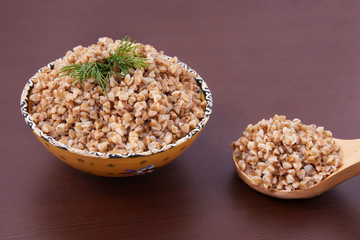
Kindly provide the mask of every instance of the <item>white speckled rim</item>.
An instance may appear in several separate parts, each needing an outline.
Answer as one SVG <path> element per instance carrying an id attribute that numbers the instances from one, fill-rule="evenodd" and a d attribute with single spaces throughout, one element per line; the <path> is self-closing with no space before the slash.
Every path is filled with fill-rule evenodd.
<path id="1" fill-rule="evenodd" d="M 204 95 L 207 104 L 204 117 L 195 128 L 184 137 L 175 142 L 176 143 L 169 144 L 160 149 L 156 149 L 147 151 L 140 153 L 115 154 L 111 153 L 104 153 L 82 150 L 65 145 L 48 136 L 33 122 L 31 114 L 28 111 L 28 105 L 29 95 L 32 88 L 34 84 L 33 81 L 35 75 L 30 78 L 24 88 L 21 96 L 21 100 L 20 105 L 22 114 L 28 126 L 39 136 L 51 144 L 55 146 L 60 148 L 65 149 L 70 152 L 86 156 L 102 158 L 126 158 L 146 156 L 162 152 L 181 144 L 185 142 L 191 138 L 203 128 L 209 119 L 211 114 L 213 105 L 212 96 L 210 90 L 205 82 L 196 71 L 192 69 L 182 62 L 178 62 L 182 65 L 181 66 L 187 69 L 196 76 L 196 80 L 200 88 Z M 54 62 L 50 62 L 47 66 L 52 68 Z M 42 72 L 42 68 L 37 71 Z M 165 56 L 169 59 L 171 57 Z"/>

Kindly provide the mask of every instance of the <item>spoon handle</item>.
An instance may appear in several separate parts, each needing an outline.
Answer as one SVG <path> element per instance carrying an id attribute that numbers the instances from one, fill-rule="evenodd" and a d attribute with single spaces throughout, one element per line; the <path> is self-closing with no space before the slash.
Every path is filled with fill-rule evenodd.
<path id="1" fill-rule="evenodd" d="M 343 176 L 344 180 L 344 181 L 353 177 L 360 174 L 360 139 L 345 140 L 341 139 L 335 139 L 336 144 L 337 144 L 341 147 L 340 154 L 342 155 L 343 159 L 343 165 L 341 168 L 341 175 Z"/>

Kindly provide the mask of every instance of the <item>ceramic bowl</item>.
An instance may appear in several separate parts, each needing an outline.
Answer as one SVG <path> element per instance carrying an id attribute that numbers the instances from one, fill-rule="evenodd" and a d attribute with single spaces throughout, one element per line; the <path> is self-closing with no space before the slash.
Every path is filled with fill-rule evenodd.
<path id="1" fill-rule="evenodd" d="M 87 173 L 100 176 L 115 177 L 125 177 L 138 175 L 150 172 L 169 163 L 182 154 L 195 140 L 203 129 L 211 114 L 213 105 L 211 93 L 205 81 L 192 69 L 184 63 L 180 62 L 182 66 L 195 74 L 197 82 L 202 92 L 202 98 L 206 100 L 207 104 L 204 117 L 195 128 L 184 137 L 173 143 L 162 148 L 139 153 L 117 154 L 113 154 L 87 151 L 74 148 L 63 144 L 48 136 L 33 122 L 31 114 L 31 103 L 29 103 L 29 96 L 34 84 L 33 81 L 34 76 L 30 78 L 25 86 L 21 96 L 21 111 L 25 121 L 37 138 L 52 154 L 65 163 L 74 168 Z M 48 64 L 48 68 L 53 66 L 53 62 Z M 41 68 L 38 72 L 42 71 Z"/>

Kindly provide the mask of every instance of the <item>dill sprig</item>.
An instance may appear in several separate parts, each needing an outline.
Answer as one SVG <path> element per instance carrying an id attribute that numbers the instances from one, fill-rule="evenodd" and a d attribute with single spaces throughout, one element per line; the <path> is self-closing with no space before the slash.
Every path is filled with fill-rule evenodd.
<path id="1" fill-rule="evenodd" d="M 60 71 L 60 77 L 65 76 L 70 76 L 73 80 L 73 85 L 80 81 L 84 85 L 85 81 L 90 78 L 95 79 L 95 82 L 99 84 L 107 96 L 106 87 L 108 84 L 108 79 L 115 74 L 125 77 L 131 69 L 142 69 L 148 67 L 148 64 L 144 62 L 148 59 L 142 57 L 135 52 L 137 45 L 135 45 L 135 41 L 131 41 L 129 36 L 127 36 L 122 39 L 116 50 L 113 53 L 110 49 L 109 57 L 105 58 L 95 62 L 89 62 L 78 64 L 74 64 L 62 67 Z"/>

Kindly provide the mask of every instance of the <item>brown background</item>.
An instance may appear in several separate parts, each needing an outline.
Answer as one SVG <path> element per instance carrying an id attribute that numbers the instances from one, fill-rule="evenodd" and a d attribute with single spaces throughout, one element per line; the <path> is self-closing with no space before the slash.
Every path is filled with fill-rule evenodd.
<path id="1" fill-rule="evenodd" d="M 345 139 L 360 138 L 360 1 L 190 1 L 29 1 L 0 0 L 1 63 L 0 125 L 0 239 L 355 239 L 360 237 L 360 178 L 356 177 L 317 198 L 306 200 L 278 200 L 261 195 L 247 187 L 235 174 L 230 144 L 240 136 L 248 123 L 255 123 L 276 113 L 285 115 L 289 118 L 300 118 L 304 123 L 322 125 L 333 132 L 334 136 Z M 151 44 L 171 56 L 177 56 L 193 68 L 205 79 L 213 93 L 214 109 L 209 122 L 202 134 L 186 153 L 167 166 L 147 175 L 125 179 L 114 179 L 91 176 L 74 170 L 55 158 L 38 143 L 21 117 L 19 106 L 20 94 L 25 83 L 38 69 L 78 45 L 88 46 L 104 35 L 119 40 L 127 34 L 139 42 Z"/>

